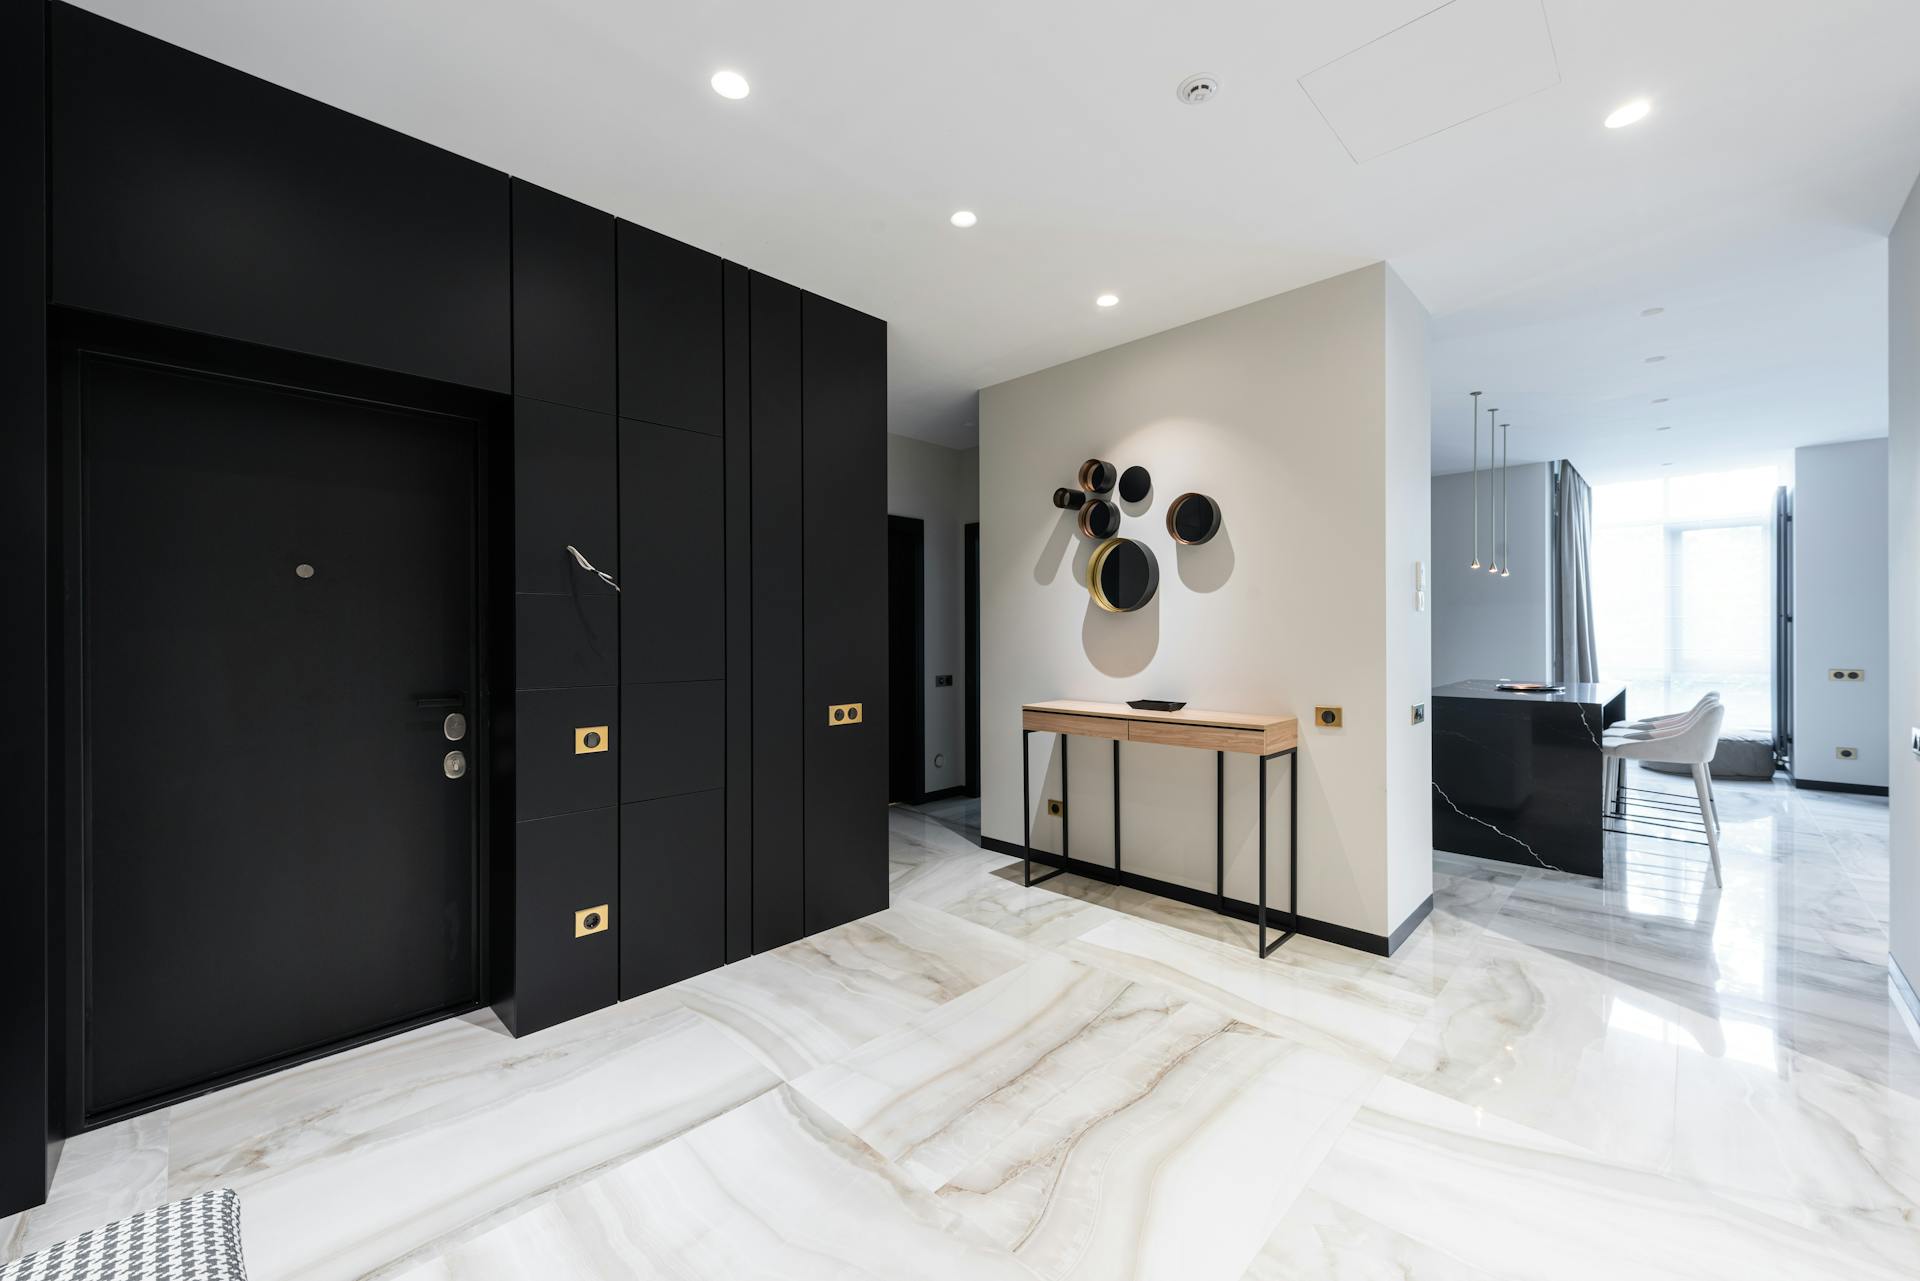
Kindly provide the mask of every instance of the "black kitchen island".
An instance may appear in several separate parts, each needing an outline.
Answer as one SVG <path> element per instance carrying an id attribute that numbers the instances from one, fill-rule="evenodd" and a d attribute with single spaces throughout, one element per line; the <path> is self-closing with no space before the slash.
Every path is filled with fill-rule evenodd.
<path id="1" fill-rule="evenodd" d="M 1522 693 L 1499 690 L 1494 680 L 1471 680 L 1438 687 L 1433 692 L 1434 845 L 1439 850 L 1531 866 L 1542 866 L 1597 878 L 1603 876 L 1601 736 L 1605 727 L 1625 717 L 1625 690 L 1617 686 L 1570 684 L 1557 693 Z"/>

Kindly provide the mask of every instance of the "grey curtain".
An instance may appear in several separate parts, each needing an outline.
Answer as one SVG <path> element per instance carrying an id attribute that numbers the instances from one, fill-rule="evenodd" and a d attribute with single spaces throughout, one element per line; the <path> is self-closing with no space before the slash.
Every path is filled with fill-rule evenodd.
<path id="1" fill-rule="evenodd" d="M 1593 623 L 1590 549 L 1593 525 L 1591 488 L 1568 461 L 1560 461 L 1556 545 L 1557 680 L 1566 683 L 1591 683 L 1598 679 Z"/>

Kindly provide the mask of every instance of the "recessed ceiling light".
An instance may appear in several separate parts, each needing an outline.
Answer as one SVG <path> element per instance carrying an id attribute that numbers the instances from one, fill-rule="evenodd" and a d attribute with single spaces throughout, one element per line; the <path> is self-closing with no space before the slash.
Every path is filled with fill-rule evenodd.
<path id="1" fill-rule="evenodd" d="M 971 228 L 977 223 L 977 216 L 970 210 L 960 210 L 953 213 L 950 217 L 950 223 L 957 228 Z"/>
<path id="2" fill-rule="evenodd" d="M 1645 362 L 1650 364 L 1663 362 L 1666 358 L 1664 355 L 1656 355 L 1645 358 Z"/>
<path id="3" fill-rule="evenodd" d="M 1118 305 L 1119 299 L 1117 295 L 1110 293 L 1106 293 L 1098 296 L 1095 301 L 1097 306 L 1104 308 L 1108 308 Z"/>
<path id="4" fill-rule="evenodd" d="M 1605 118 L 1604 123 L 1608 129 L 1617 129 L 1631 125 L 1643 119 L 1650 113 L 1651 105 L 1649 100 L 1642 98 L 1630 101 L 1618 107 Z"/>
<path id="5" fill-rule="evenodd" d="M 1670 402 L 1668 397 L 1663 396 L 1653 399 L 1651 403 L 1656 405 Z"/>
<path id="6" fill-rule="evenodd" d="M 1655 317 L 1664 313 L 1665 309 L 1663 306 L 1653 306 L 1645 309 L 1640 313 L 1642 317 Z"/>
<path id="7" fill-rule="evenodd" d="M 750 94 L 750 85 L 744 76 L 737 72 L 729 70 L 720 70 L 711 77 L 710 83 L 715 92 L 728 99 L 735 100 L 745 99 Z"/>

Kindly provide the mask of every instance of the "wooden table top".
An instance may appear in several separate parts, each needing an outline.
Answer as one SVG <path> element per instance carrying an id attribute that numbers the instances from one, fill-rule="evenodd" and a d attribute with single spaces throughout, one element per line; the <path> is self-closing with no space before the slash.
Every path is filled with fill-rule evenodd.
<path id="1" fill-rule="evenodd" d="M 1297 742 L 1297 718 L 1271 714 L 1184 708 L 1177 711 L 1137 710 L 1124 704 L 1071 700 L 1050 700 L 1022 705 L 1023 729 L 1214 750 L 1267 754 L 1292 748 Z"/>

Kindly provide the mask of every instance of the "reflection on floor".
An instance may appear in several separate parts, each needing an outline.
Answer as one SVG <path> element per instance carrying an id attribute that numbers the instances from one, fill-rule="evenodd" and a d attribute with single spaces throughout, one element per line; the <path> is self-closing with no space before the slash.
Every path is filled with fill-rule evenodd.
<path id="1" fill-rule="evenodd" d="M 253 1277 L 911 1277 L 1054 1278 L 1911 1277 L 1920 1271 L 1920 1056 L 1886 993 L 1886 803 L 1764 785 L 1721 784 L 1727 887 L 1713 891 L 1699 850 L 1654 840 L 1612 838 L 1606 883 L 1438 855 L 1435 913 L 1391 960 L 1298 938 L 1264 964 L 1252 958 L 1244 924 L 1071 876 L 1023 890 L 1015 862 L 967 842 L 967 802 L 892 812 L 894 907 L 871 918 L 515 1043 L 484 1019 L 448 1022 L 72 1140 L 50 1205 L 0 1226 L 4 1257 L 203 1186 L 237 1187 Z"/>

